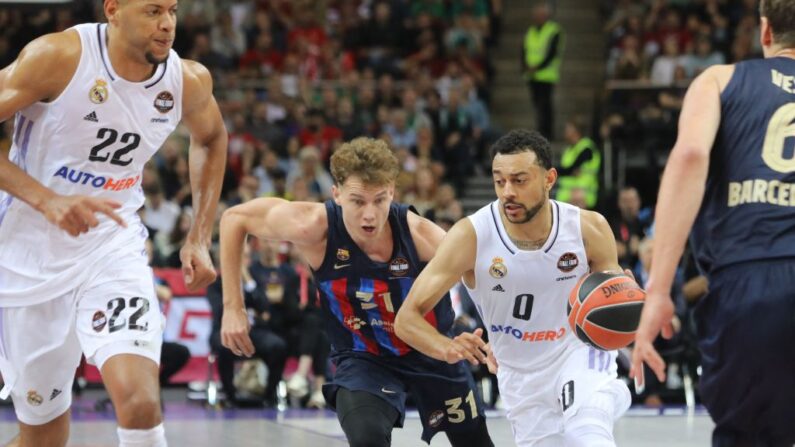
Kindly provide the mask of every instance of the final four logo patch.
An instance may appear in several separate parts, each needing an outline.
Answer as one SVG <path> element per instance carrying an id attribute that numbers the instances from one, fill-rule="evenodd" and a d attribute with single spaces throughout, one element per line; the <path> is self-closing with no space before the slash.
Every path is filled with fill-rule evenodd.
<path id="1" fill-rule="evenodd" d="M 573 270 L 577 267 L 579 263 L 578 258 L 575 253 L 568 252 L 561 255 L 557 263 L 557 268 L 563 272 L 569 272 Z"/>
<path id="2" fill-rule="evenodd" d="M 159 112 L 164 114 L 168 112 L 173 109 L 174 105 L 174 98 L 172 94 L 168 91 L 161 91 L 157 96 L 154 102 L 154 106 Z"/>

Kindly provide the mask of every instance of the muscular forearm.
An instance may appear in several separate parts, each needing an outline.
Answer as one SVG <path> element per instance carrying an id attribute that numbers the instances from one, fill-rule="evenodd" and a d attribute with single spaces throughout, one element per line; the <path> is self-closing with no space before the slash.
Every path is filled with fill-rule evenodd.
<path id="1" fill-rule="evenodd" d="M 16 165 L 12 163 L 5 157 L 0 157 L 0 190 L 5 191 L 41 212 L 45 203 L 57 194 L 55 193 L 30 176 Z"/>
<path id="2" fill-rule="evenodd" d="M 429 356 L 438 360 L 445 361 L 445 353 L 451 341 L 451 339 L 438 332 L 431 324 L 427 322 L 419 311 L 413 307 L 401 308 L 397 316 L 396 323 L 396 335 L 415 349 Z"/>
<path id="3" fill-rule="evenodd" d="M 193 207 L 195 211 L 193 224 L 188 237 L 188 241 L 195 242 L 210 246 L 212 230 L 215 220 L 216 210 L 220 195 L 226 162 L 227 136 L 224 131 L 218 135 L 205 147 L 192 139 L 190 149 L 190 176 Z"/>
<path id="4" fill-rule="evenodd" d="M 686 240 L 702 202 L 708 167 L 708 156 L 699 154 L 694 151 L 675 149 L 671 154 L 661 186 L 656 211 L 655 240 L 651 271 L 647 289 L 650 294 L 658 292 L 664 297 L 669 293 L 678 262 L 683 252 Z"/>
<path id="5" fill-rule="evenodd" d="M 244 308 L 245 306 L 241 288 L 242 262 L 241 254 L 244 249 L 245 240 L 247 233 L 241 216 L 235 213 L 233 208 L 223 214 L 220 225 L 220 239 L 221 275 L 224 279 L 222 283 L 223 289 L 223 303 L 224 307 Z"/>

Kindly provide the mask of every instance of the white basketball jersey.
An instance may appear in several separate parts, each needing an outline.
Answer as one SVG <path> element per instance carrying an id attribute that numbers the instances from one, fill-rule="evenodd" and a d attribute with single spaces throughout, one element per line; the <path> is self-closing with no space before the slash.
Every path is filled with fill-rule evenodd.
<path id="1" fill-rule="evenodd" d="M 580 341 L 570 332 L 566 312 L 568 296 L 581 276 L 590 271 L 580 229 L 580 210 L 574 206 L 551 200 L 552 224 L 550 235 L 541 249 L 530 251 L 518 249 L 508 236 L 501 217 L 499 201 L 495 201 L 468 217 L 475 228 L 477 240 L 477 254 L 474 268 L 476 287 L 469 290 L 489 333 L 490 343 L 499 365 L 521 370 L 537 370 L 551 363 Z"/>
<path id="2" fill-rule="evenodd" d="M 107 198 L 124 204 L 117 212 L 128 223 L 126 230 L 101 213 L 97 215 L 99 226 L 76 238 L 46 221 L 44 216 L 26 204 L 0 190 L 0 306 L 28 305 L 45 301 L 75 288 L 90 275 L 109 263 L 123 263 L 132 256 L 143 256 L 144 242 L 147 234 L 136 213 L 144 202 L 141 180 L 144 165 L 161 146 L 181 119 L 183 77 L 181 60 L 173 49 L 166 61 L 157 67 L 152 77 L 142 82 L 128 82 L 114 72 L 107 50 L 107 24 L 83 24 L 72 28 L 79 33 L 82 48 L 78 68 L 63 93 L 49 103 L 38 102 L 17 113 L 10 159 L 39 182 L 61 195 L 82 195 Z"/>

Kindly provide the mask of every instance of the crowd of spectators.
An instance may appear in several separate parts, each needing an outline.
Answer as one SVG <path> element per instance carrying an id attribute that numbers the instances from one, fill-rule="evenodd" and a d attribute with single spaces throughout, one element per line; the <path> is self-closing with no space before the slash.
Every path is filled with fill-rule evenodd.
<path id="1" fill-rule="evenodd" d="M 739 62 L 760 55 L 758 2 L 753 0 L 613 0 L 605 3 L 606 22 L 605 30 L 609 37 L 609 49 L 607 71 L 609 79 L 622 80 L 647 80 L 656 85 L 669 85 L 679 82 L 688 82 L 710 65 Z"/>
<path id="2" fill-rule="evenodd" d="M 645 199 L 651 200 L 656 193 L 662 168 L 676 137 L 676 129 L 685 91 L 690 81 L 711 65 L 737 62 L 762 56 L 759 41 L 759 13 L 757 0 L 608 0 L 603 2 L 604 30 L 606 34 L 606 73 L 607 85 L 600 116 L 599 142 L 609 143 L 629 160 L 634 160 L 635 169 L 625 173 L 629 182 L 636 185 Z"/>

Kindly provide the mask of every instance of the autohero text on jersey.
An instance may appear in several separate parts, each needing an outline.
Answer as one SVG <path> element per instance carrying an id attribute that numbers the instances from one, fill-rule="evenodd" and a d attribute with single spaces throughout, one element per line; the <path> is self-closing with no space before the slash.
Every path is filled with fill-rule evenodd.
<path id="1" fill-rule="evenodd" d="M 89 185 L 96 189 L 100 189 L 116 191 L 126 190 L 138 185 L 141 176 L 130 177 L 118 179 L 105 176 L 99 176 L 83 171 L 67 167 L 66 165 L 58 169 L 54 175 L 56 177 L 61 177 L 75 184 Z"/>

